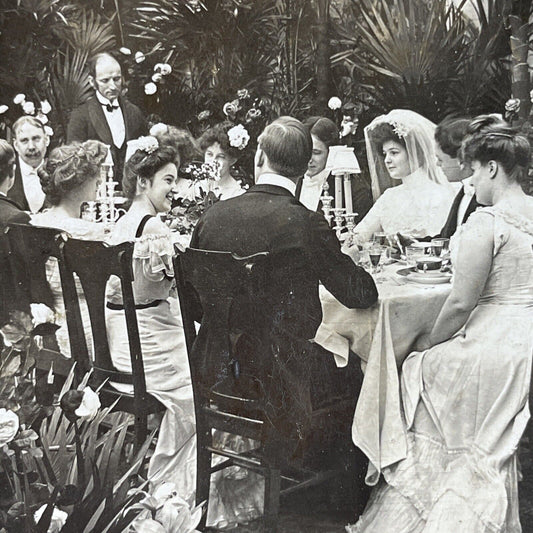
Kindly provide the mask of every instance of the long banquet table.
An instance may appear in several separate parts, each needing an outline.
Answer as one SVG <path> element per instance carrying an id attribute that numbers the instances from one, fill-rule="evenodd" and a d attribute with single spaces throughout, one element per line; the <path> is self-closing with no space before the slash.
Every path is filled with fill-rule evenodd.
<path id="1" fill-rule="evenodd" d="M 319 287 L 323 313 L 323 320 L 313 340 L 333 353 L 338 366 L 347 365 L 349 349 L 360 356 L 365 374 L 356 409 L 352 429 L 353 442 L 368 456 L 370 462 L 366 480 L 368 484 L 376 484 L 382 469 L 397 462 L 405 457 L 407 448 L 405 431 L 401 415 L 398 368 L 409 353 L 416 337 L 433 324 L 451 288 L 450 283 L 435 285 L 424 285 L 409 281 L 396 274 L 400 265 L 388 265 L 380 277 L 385 280 L 378 283 L 379 301 L 369 309 L 348 309 L 338 302 L 324 287 Z"/>

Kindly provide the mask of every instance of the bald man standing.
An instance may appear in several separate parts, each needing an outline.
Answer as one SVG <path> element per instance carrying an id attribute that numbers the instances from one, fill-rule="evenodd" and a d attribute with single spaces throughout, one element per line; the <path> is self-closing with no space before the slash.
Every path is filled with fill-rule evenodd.
<path id="1" fill-rule="evenodd" d="M 96 93 L 86 103 L 72 111 L 67 132 L 67 142 L 79 141 L 83 142 L 90 139 L 98 140 L 110 146 L 115 168 L 116 180 L 121 181 L 127 141 L 146 134 L 147 128 L 146 122 L 139 108 L 126 99 L 122 97 L 123 79 L 121 67 L 117 60 L 108 53 L 100 53 L 91 58 L 89 62 L 89 80 Z"/>

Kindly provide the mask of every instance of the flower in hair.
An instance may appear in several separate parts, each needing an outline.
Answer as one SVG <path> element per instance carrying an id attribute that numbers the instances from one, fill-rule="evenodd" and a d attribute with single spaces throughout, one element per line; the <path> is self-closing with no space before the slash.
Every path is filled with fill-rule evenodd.
<path id="1" fill-rule="evenodd" d="M 389 123 L 393 126 L 393 131 L 399 138 L 403 138 L 407 136 L 409 132 L 409 130 L 406 125 L 398 122 L 393 122 Z"/>
<path id="2" fill-rule="evenodd" d="M 153 136 L 142 136 L 137 139 L 137 143 L 135 146 L 136 150 L 140 150 L 146 152 L 144 153 L 150 154 L 157 150 L 159 146 L 158 140 Z"/>
<path id="3" fill-rule="evenodd" d="M 520 108 L 520 99 L 516 98 L 511 98 L 506 102 L 505 106 L 505 110 L 510 113 L 518 113 L 518 112 Z"/>
<path id="4" fill-rule="evenodd" d="M 160 134 L 164 134 L 168 133 L 168 126 L 165 124 L 160 122 L 155 124 L 150 128 L 149 133 L 150 135 L 155 137 L 156 136 Z"/>
<path id="5" fill-rule="evenodd" d="M 330 98 L 328 102 L 328 106 L 331 110 L 335 110 L 340 109 L 342 105 L 342 101 L 338 97 L 334 96 Z"/>
<path id="6" fill-rule="evenodd" d="M 230 146 L 234 147 L 242 151 L 247 145 L 250 139 L 248 132 L 242 124 L 238 124 L 230 129 L 227 133 L 229 141 Z"/>

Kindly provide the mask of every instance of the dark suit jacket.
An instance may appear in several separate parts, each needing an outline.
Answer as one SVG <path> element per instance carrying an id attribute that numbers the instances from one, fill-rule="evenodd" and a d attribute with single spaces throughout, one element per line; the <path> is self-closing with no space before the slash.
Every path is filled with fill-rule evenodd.
<path id="1" fill-rule="evenodd" d="M 126 145 L 127 141 L 146 134 L 147 124 L 139 108 L 124 98 L 118 99 L 123 114 L 125 125 L 125 141 L 120 150 L 114 145 L 112 135 L 101 104 L 95 97 L 93 97 L 85 103 L 72 111 L 67 130 L 67 143 L 76 141 L 83 142 L 87 140 L 98 140 L 111 146 L 111 151 L 113 156 L 115 179 L 121 183 Z"/>
<path id="2" fill-rule="evenodd" d="M 0 325 L 3 325 L 8 319 L 9 311 L 16 300 L 15 293 L 15 289 L 10 274 L 10 269 L 7 254 L 7 248 L 6 239 L 3 233 L 5 227 L 10 223 L 27 223 L 30 218 L 28 214 L 21 210 L 13 200 L 0 195 L 0 292 Z"/>
<path id="3" fill-rule="evenodd" d="M 445 238 L 449 238 L 457 231 L 457 217 L 459 208 L 461 201 L 464 196 L 464 189 L 463 186 L 457 194 L 453 202 L 446 222 L 440 232 L 439 236 Z M 473 195 L 469 204 L 465 212 L 465 214 L 461 223 L 465 223 L 471 213 L 475 211 L 480 205 L 477 201 L 475 195 Z"/>
<path id="4" fill-rule="evenodd" d="M 322 215 L 307 209 L 286 188 L 270 185 L 256 185 L 241 196 L 215 204 L 206 211 L 199 221 L 192 236 L 191 247 L 216 251 L 230 251 L 240 256 L 246 256 L 261 252 L 270 252 L 266 268 L 265 294 L 254 305 L 254 314 L 246 297 L 233 303 L 230 329 L 235 334 L 242 334 L 249 340 L 244 349 L 235 346 L 233 354 L 241 364 L 244 373 L 251 373 L 265 380 L 272 412 L 270 416 L 278 433 L 295 439 L 295 428 L 299 428 L 296 439 L 301 439 L 313 433 L 313 382 L 319 381 L 331 400 L 335 397 L 336 379 L 325 376 L 327 361 L 334 367 L 332 354 L 318 353 L 308 340 L 313 338 L 322 318 L 319 288 L 319 281 L 342 303 L 349 308 L 367 308 L 377 301 L 377 289 L 371 276 L 340 251 L 340 243 Z M 196 357 L 209 357 L 207 348 L 214 345 L 209 333 L 209 324 L 203 324 L 195 345 Z M 216 381 L 216 377 L 204 376 L 205 380 Z M 251 323 L 255 314 L 258 323 Z"/>
<path id="5" fill-rule="evenodd" d="M 8 192 L 8 197 L 15 202 L 18 208 L 28 212 L 30 209 L 24 192 L 21 172 L 18 157 L 16 159 L 15 177 L 14 184 Z"/>
<path id="6" fill-rule="evenodd" d="M 354 211 L 359 214 L 358 215 L 355 220 L 356 223 L 360 222 L 368 212 L 373 205 L 373 201 L 370 187 L 361 176 L 356 176 L 352 181 L 352 203 Z M 327 190 L 332 197 L 335 191 L 335 177 L 330 174 L 327 180 L 329 189 Z M 299 198 L 301 193 L 303 178 L 299 180 L 295 194 L 295 198 Z M 316 212 L 322 212 L 320 201 Z"/>

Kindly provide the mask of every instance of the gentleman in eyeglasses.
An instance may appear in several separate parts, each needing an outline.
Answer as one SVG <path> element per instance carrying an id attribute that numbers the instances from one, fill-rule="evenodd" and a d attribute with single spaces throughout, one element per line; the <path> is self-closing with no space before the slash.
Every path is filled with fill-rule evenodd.
<path id="1" fill-rule="evenodd" d="M 117 180 L 121 181 L 127 141 L 145 134 L 147 129 L 146 122 L 139 108 L 122 96 L 123 88 L 123 79 L 121 67 L 117 60 L 111 55 L 107 53 L 100 53 L 91 58 L 88 63 L 90 83 L 95 90 L 95 94 L 84 104 L 72 111 L 67 132 L 67 142 L 79 141 L 83 142 L 90 139 L 98 140 L 110 146 L 114 165 L 114 173 Z"/>

